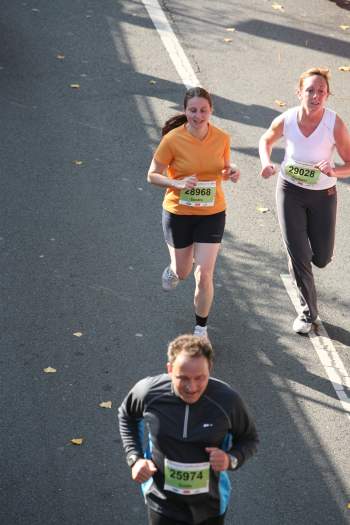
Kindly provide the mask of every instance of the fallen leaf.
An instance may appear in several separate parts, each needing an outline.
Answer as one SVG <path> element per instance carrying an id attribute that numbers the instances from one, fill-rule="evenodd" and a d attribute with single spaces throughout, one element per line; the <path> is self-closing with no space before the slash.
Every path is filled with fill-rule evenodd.
<path id="1" fill-rule="evenodd" d="M 50 366 L 48 367 L 43 369 L 44 372 L 47 373 L 56 373 L 57 370 L 54 368 Z"/>
<path id="2" fill-rule="evenodd" d="M 275 102 L 275 104 L 279 106 L 280 107 L 285 107 L 287 104 L 284 102 L 280 100 L 276 99 Z"/>
<path id="3" fill-rule="evenodd" d="M 154 80 L 150 80 L 149 83 L 149 84 L 154 85 L 158 82 Z"/>
<path id="4" fill-rule="evenodd" d="M 337 70 L 345 72 L 350 72 L 350 66 L 341 66 L 337 68 L 339 69 Z"/>
<path id="5" fill-rule="evenodd" d="M 284 11 L 284 7 L 282 5 L 275 3 L 274 3 L 271 5 L 272 9 L 282 11 Z"/>
<path id="6" fill-rule="evenodd" d="M 350 509 L 350 501 L 347 505 L 347 509 Z"/>
<path id="7" fill-rule="evenodd" d="M 345 31 L 349 29 L 350 27 L 350 25 L 347 25 L 343 24 L 339 26 L 343 31 Z"/>
<path id="8" fill-rule="evenodd" d="M 106 408 L 111 409 L 112 407 L 112 401 L 104 401 L 106 402 L 102 402 L 98 405 L 102 408 Z"/>
<path id="9" fill-rule="evenodd" d="M 233 39 L 231 38 L 224 38 L 224 42 L 229 43 L 233 41 Z"/>
<path id="10" fill-rule="evenodd" d="M 60 60 L 64 60 L 65 56 L 63 53 L 58 53 L 56 56 L 56 58 Z"/>
<path id="11" fill-rule="evenodd" d="M 83 161 L 79 160 L 73 160 L 72 163 L 77 166 L 81 166 L 83 163 Z"/>
<path id="12" fill-rule="evenodd" d="M 76 332 L 72 334 L 76 337 L 81 337 L 83 335 L 82 332 Z"/>
<path id="13" fill-rule="evenodd" d="M 79 446 L 83 444 L 84 440 L 83 438 L 74 438 L 69 441 L 74 445 L 78 445 Z"/>
<path id="14" fill-rule="evenodd" d="M 232 32 L 236 31 L 236 29 L 232 27 L 228 28 L 226 28 L 227 33 L 228 32 Z"/>
<path id="15" fill-rule="evenodd" d="M 71 85 L 70 83 L 70 87 L 73 89 L 80 89 L 80 84 L 76 83 L 72 83 Z"/>
<path id="16" fill-rule="evenodd" d="M 141 333 L 137 333 L 136 332 L 135 337 L 143 337 L 143 334 Z"/>
<path id="17" fill-rule="evenodd" d="M 269 208 L 265 207 L 258 207 L 256 208 L 258 212 L 262 213 L 266 213 L 266 212 L 270 211 Z"/>

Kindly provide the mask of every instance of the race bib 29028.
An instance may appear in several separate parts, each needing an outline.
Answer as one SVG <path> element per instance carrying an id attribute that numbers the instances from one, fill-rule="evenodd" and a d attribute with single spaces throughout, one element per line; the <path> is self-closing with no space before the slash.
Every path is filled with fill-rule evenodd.
<path id="1" fill-rule="evenodd" d="M 291 160 L 287 161 L 284 167 L 285 174 L 291 177 L 296 180 L 308 185 L 312 185 L 317 183 L 319 179 L 321 171 L 311 165 L 304 164 L 306 163 L 301 163 Z"/>

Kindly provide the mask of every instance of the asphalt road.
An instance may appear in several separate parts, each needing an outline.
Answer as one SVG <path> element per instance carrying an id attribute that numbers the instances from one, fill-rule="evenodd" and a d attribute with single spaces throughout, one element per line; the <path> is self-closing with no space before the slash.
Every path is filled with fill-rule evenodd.
<path id="1" fill-rule="evenodd" d="M 160 289 L 160 275 L 168 260 L 160 225 L 162 192 L 146 184 L 145 175 L 164 120 L 181 108 L 184 87 L 141 1 L 84 0 L 47 2 L 43 0 L 1 1 L 0 38 L 1 189 L 0 258 L 1 308 L 0 525 L 145 525 L 143 502 L 125 464 L 116 425 L 117 407 L 132 384 L 145 375 L 156 374 L 164 369 L 166 343 L 180 333 L 192 331 L 193 280 L 184 283 L 171 295 Z M 330 104 L 350 126 L 349 74 L 337 68 L 350 65 L 350 28 L 350 11 L 329 0 L 284 0 L 282 11 L 267 0 L 199 2 L 172 0 L 161 4 L 201 84 L 214 94 L 215 122 L 232 134 L 233 157 L 243 173 L 238 186 L 227 186 L 228 224 L 216 274 L 216 296 L 208 329 L 217 354 L 215 375 L 231 383 L 242 395 L 254 413 L 261 438 L 260 454 L 233 476 L 233 499 L 227 521 L 229 525 L 313 525 L 350 523 L 350 451 L 349 421 L 308 338 L 297 336 L 290 331 L 295 312 L 280 277 L 287 269 L 273 202 L 275 182 L 258 179 L 257 138 L 282 109 L 274 100 L 282 100 L 289 108 L 297 103 L 294 90 L 299 73 L 314 65 L 329 66 L 333 74 Z M 339 203 L 336 256 L 329 268 L 316 272 L 321 318 L 344 365 L 350 372 L 350 294 L 349 265 L 350 179 L 338 183 Z M 69 442 L 74 437 L 84 439 L 80 447 Z M 102 401 L 112 401 L 112 409 L 99 407 Z M 275 150 L 276 163 L 281 159 L 281 146 Z M 46 367 L 56 368 L 56 373 L 44 373 Z"/>

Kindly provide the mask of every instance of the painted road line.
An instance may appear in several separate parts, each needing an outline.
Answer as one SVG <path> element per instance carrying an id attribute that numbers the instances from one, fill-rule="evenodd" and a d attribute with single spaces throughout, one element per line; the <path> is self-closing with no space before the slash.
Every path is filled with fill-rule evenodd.
<path id="1" fill-rule="evenodd" d="M 162 9 L 157 0 L 142 0 L 143 3 L 154 25 L 157 30 L 164 45 L 182 81 L 184 85 L 188 88 L 195 86 L 200 86 L 200 84 L 187 57 L 182 48 L 167 19 Z"/>
<path id="2" fill-rule="evenodd" d="M 347 394 L 347 391 L 350 387 L 350 377 L 326 330 L 322 323 L 317 327 L 317 334 L 313 329 L 308 335 L 321 363 L 323 366 L 345 412 L 350 420 L 350 399 Z M 290 275 L 286 274 L 281 274 L 280 276 L 290 298 L 298 314 L 300 313 L 300 306 L 297 292 L 292 282 Z"/>

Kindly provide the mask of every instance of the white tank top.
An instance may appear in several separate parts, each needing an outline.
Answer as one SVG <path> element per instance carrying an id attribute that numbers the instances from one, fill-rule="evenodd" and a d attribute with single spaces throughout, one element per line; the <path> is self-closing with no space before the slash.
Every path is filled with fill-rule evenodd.
<path id="1" fill-rule="evenodd" d="M 284 114 L 284 128 L 283 133 L 285 140 L 285 156 L 280 169 L 280 176 L 284 179 L 291 183 L 306 189 L 315 190 L 321 190 L 330 188 L 336 184 L 336 177 L 329 177 L 312 167 L 322 160 L 330 160 L 334 167 L 333 156 L 335 149 L 334 128 L 336 117 L 336 113 L 330 109 L 326 108 L 319 124 L 310 136 L 305 137 L 302 133 L 297 122 L 299 106 L 287 110 Z"/>

